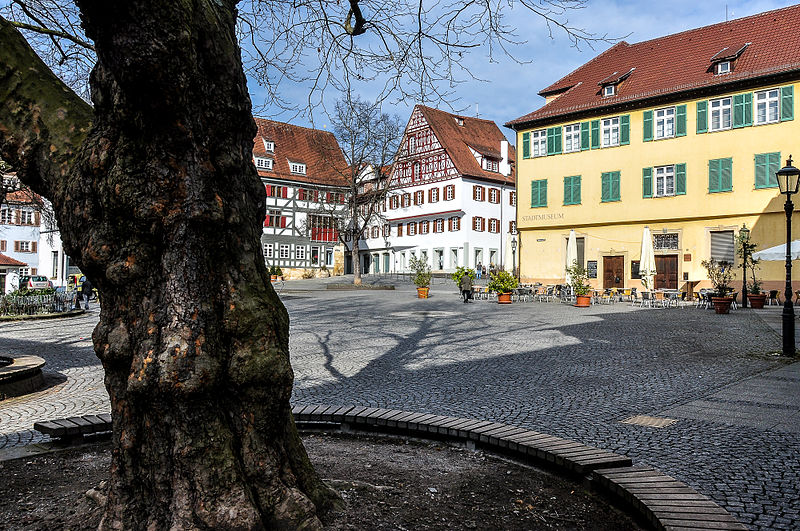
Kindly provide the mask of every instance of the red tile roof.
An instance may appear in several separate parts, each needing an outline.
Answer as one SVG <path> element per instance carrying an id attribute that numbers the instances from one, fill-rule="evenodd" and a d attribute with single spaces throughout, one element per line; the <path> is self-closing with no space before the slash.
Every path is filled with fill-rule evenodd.
<path id="1" fill-rule="evenodd" d="M 513 184 L 515 180 L 515 169 L 513 164 L 515 155 L 514 146 L 510 144 L 508 150 L 511 167 L 511 174 L 507 176 L 494 172 L 487 171 L 482 168 L 469 148 L 491 157 L 500 158 L 501 141 L 507 140 L 495 122 L 488 120 L 454 114 L 421 105 L 417 105 L 439 141 L 447 152 L 456 168 L 461 175 L 475 177 L 485 180 L 509 184 Z M 456 118 L 462 120 L 463 126 L 457 123 Z"/>
<path id="2" fill-rule="evenodd" d="M 258 130 L 254 143 L 253 156 L 273 159 L 273 171 L 259 169 L 258 173 L 262 177 L 269 177 L 296 182 L 332 186 L 345 186 L 346 182 L 343 176 L 347 174 L 347 164 L 337 141 L 332 133 L 254 117 Z M 306 175 L 295 174 L 290 171 L 289 161 L 306 164 Z M 264 141 L 274 142 L 274 153 L 268 153 L 265 148 Z"/>
<path id="3" fill-rule="evenodd" d="M 27 267 L 27 264 L 14 259 L 10 257 L 0 253 L 0 266 L 24 267 Z"/>
<path id="4" fill-rule="evenodd" d="M 738 83 L 765 79 L 779 75 L 795 75 L 800 73 L 800 39 L 797 32 L 800 27 L 800 4 L 784 8 L 691 30 L 635 44 L 620 42 L 540 92 L 544 96 L 562 94 L 539 109 L 509 122 L 505 125 L 516 129 L 542 121 L 552 121 L 557 117 L 574 114 L 598 114 L 608 107 L 672 95 L 674 97 L 699 89 L 722 92 Z M 619 86 L 615 96 L 603 97 L 597 84 L 617 73 L 627 72 L 636 68 Z M 732 65 L 733 71 L 729 74 L 715 75 L 712 65 L 712 57 L 734 56 L 746 43 L 750 43 Z"/>
<path id="5" fill-rule="evenodd" d="M 26 188 L 5 194 L 5 201 L 10 204 L 23 204 L 40 205 L 43 203 L 41 196 Z"/>

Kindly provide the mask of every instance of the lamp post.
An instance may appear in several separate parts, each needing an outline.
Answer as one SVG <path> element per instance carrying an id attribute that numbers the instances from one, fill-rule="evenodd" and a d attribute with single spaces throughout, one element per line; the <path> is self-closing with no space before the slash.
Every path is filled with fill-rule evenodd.
<path id="1" fill-rule="evenodd" d="M 748 256 L 748 247 L 750 231 L 743 222 L 743 225 L 739 232 L 743 252 L 742 253 L 743 284 L 742 287 L 742 308 L 747 308 L 747 290 L 746 275 Z"/>
<path id="2" fill-rule="evenodd" d="M 776 173 L 780 193 L 787 195 L 784 207 L 786 215 L 786 254 L 785 263 L 786 277 L 784 306 L 782 316 L 783 350 L 783 356 L 793 356 L 795 352 L 795 338 L 794 315 L 792 300 L 791 269 L 791 218 L 793 206 L 790 195 L 798 193 L 798 184 L 800 184 L 800 170 L 792 165 L 791 154 L 785 166 Z"/>
<path id="3" fill-rule="evenodd" d="M 511 242 L 512 258 L 512 272 L 516 278 L 517 277 L 516 260 L 516 255 L 517 241 L 514 234 L 512 234 Z"/>

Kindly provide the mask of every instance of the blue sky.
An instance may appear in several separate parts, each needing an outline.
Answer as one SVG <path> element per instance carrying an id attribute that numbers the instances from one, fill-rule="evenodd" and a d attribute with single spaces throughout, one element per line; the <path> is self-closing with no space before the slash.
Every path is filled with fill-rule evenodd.
<path id="1" fill-rule="evenodd" d="M 519 16 L 517 34 L 528 42 L 513 49 L 514 56 L 528 64 L 518 64 L 509 59 L 503 59 L 498 63 L 490 63 L 485 50 L 475 50 L 464 61 L 478 78 L 491 80 L 487 82 L 469 81 L 457 87 L 455 95 L 458 99 L 452 103 L 453 108 L 467 115 L 474 116 L 477 108 L 480 117 L 495 121 L 513 142 L 513 131 L 502 127 L 503 123 L 528 113 L 543 105 L 544 100 L 537 92 L 556 81 L 608 48 L 612 44 L 599 43 L 592 49 L 585 45 L 579 50 L 570 47 L 570 41 L 556 31 L 551 39 L 542 21 L 530 15 Z M 629 43 L 638 42 L 694 28 L 725 21 L 727 12 L 729 20 L 791 5 L 796 2 L 771 0 L 726 1 L 708 0 L 673 0 L 669 2 L 625 0 L 589 0 L 587 7 L 569 14 L 570 24 L 595 34 L 622 37 Z M 399 115 L 405 123 L 416 101 L 405 101 L 398 104 L 385 106 L 384 111 Z M 268 109 L 259 115 L 308 126 L 312 123 L 310 119 L 285 115 L 269 116 L 278 110 Z M 307 91 L 298 86 L 282 93 L 300 106 L 305 102 Z M 312 118 L 316 128 L 330 127 L 327 117 L 320 109 Z M 252 80 L 249 85 L 254 104 L 263 103 L 263 92 Z M 337 94 L 326 94 L 326 101 L 335 101 Z"/>

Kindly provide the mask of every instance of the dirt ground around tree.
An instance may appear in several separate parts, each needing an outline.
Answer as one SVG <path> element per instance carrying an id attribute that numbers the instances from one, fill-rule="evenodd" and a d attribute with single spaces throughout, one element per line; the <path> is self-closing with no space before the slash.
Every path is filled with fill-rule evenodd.
<path id="1" fill-rule="evenodd" d="M 631 519 L 574 483 L 542 471 L 481 452 L 446 445 L 379 437 L 357 437 L 322 434 L 304 434 L 303 440 L 311 459 L 320 475 L 341 494 L 345 505 L 342 511 L 327 518 L 325 529 L 336 530 L 368 529 L 417 530 L 451 529 L 508 530 L 561 529 L 619 530 L 640 529 Z M 97 528 L 102 513 L 97 501 L 103 498 L 102 482 L 107 479 L 111 448 L 106 441 L 93 444 L 26 458 L 0 462 L 0 528 L 7 530 L 88 530 Z"/>

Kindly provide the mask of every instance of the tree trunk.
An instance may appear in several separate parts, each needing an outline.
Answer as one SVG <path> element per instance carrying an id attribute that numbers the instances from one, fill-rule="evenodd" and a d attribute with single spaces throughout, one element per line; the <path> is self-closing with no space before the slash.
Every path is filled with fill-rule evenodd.
<path id="1" fill-rule="evenodd" d="M 326 511 L 337 498 L 317 477 L 298 438 L 289 407 L 293 376 L 288 354 L 288 314 L 271 287 L 260 248 L 260 226 L 265 214 L 265 194 L 251 160 L 255 130 L 235 32 L 234 0 L 197 0 L 186 2 L 105 2 L 78 0 L 87 34 L 96 44 L 98 63 L 92 74 L 94 113 L 89 134 L 87 107 L 37 70 L 24 80 L 31 57 L 23 56 L 19 65 L 0 65 L 0 146 L 3 156 L 18 167 L 21 177 L 54 203 L 66 251 L 104 295 L 99 323 L 93 334 L 95 350 L 102 362 L 113 414 L 113 456 L 108 501 L 101 529 L 210 529 L 319 528 L 317 513 Z M 2 49 L 20 35 L 0 19 Z"/>
<path id="2" fill-rule="evenodd" d="M 353 241 L 353 245 L 351 251 L 351 257 L 353 265 L 353 269 L 354 277 L 353 281 L 354 285 L 362 285 L 361 266 L 359 254 L 359 247 L 358 240 L 354 236 Z"/>

